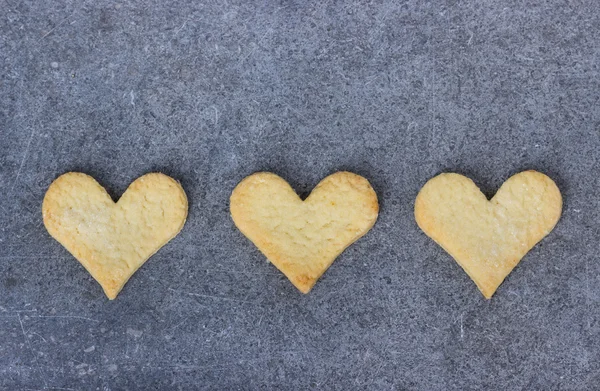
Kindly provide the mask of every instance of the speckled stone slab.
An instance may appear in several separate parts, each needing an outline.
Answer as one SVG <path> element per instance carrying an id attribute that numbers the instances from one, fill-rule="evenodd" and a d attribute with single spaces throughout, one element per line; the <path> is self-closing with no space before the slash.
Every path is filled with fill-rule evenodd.
<path id="1" fill-rule="evenodd" d="M 258 390 L 592 390 L 600 385 L 600 167 L 600 8 L 595 0 L 567 1 L 458 1 L 290 2 L 286 1 L 170 2 L 154 0 L 125 2 L 0 0 L 0 353 L 0 390 Z M 86 270 L 44 230 L 40 205 L 51 181 L 71 170 L 92 175 L 116 200 L 133 180 L 148 172 L 160 171 L 180 181 L 189 199 L 189 215 L 184 229 L 133 276 L 114 302 L 108 301 Z M 488 302 L 455 261 L 416 227 L 413 214 L 415 196 L 427 180 L 442 172 L 456 172 L 471 178 L 489 198 L 509 176 L 530 168 L 552 177 L 564 197 L 563 215 L 555 229 L 526 255 Z M 342 169 L 366 177 L 378 194 L 381 214 L 372 230 L 338 257 L 309 295 L 301 295 L 235 227 L 229 214 L 228 196 L 239 181 L 256 171 L 274 171 L 304 198 L 323 177 Z"/>

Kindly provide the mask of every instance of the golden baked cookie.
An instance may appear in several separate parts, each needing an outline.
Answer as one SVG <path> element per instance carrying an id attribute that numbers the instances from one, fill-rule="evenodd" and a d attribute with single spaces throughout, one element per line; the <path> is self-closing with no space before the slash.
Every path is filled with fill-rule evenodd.
<path id="1" fill-rule="evenodd" d="M 555 183 L 547 176 L 535 171 L 525 171 L 510 177 L 489 202 L 485 196 L 471 180 L 461 175 L 450 173 L 441 174 L 428 181 L 420 191 L 415 202 L 415 216 L 417 223 L 422 230 L 450 254 L 472 279 L 485 297 L 489 299 L 506 277 L 532 247 L 553 230 L 560 216 L 562 208 L 562 197 Z"/>
<path id="2" fill-rule="evenodd" d="M 232 193 L 230 201 L 231 215 L 235 224 L 260 250 L 301 292 L 308 293 L 320 277 L 341 252 L 371 229 L 378 216 L 378 202 L 376 193 L 365 178 L 349 172 L 338 172 L 323 179 L 303 202 L 286 181 L 273 173 L 261 172 L 249 176 L 239 183 Z"/>
<path id="3" fill-rule="evenodd" d="M 186 220 L 188 208 L 186 195 L 179 183 L 164 174 L 156 173 L 147 174 L 135 180 L 116 204 L 105 190 L 91 177 L 83 173 L 69 172 L 56 179 L 50 186 L 44 198 L 42 208 L 44 224 L 50 235 L 60 243 L 82 264 L 101 286 L 109 299 L 114 299 L 128 280 L 144 262 L 180 232 Z"/>

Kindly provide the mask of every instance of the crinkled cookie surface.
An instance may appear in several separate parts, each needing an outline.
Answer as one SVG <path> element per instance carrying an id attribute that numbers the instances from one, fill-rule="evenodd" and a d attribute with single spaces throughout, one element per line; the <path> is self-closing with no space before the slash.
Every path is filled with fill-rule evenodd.
<path id="1" fill-rule="evenodd" d="M 146 174 L 133 182 L 119 200 L 115 203 L 104 189 L 91 177 L 83 173 L 71 172 L 58 177 L 50 186 L 45 196 L 42 207 L 44 223 L 50 235 L 63 245 L 89 272 L 101 286 L 109 299 L 114 299 L 128 280 L 146 260 L 180 232 L 186 220 L 188 209 L 186 194 L 177 181 L 163 174 L 157 173 Z"/>
<path id="2" fill-rule="evenodd" d="M 249 176 L 239 183 L 232 193 L 230 201 L 231 215 L 236 225 L 260 250 L 301 292 L 308 293 L 320 277 L 329 267 L 340 253 L 370 230 L 377 218 L 379 207 L 376 193 L 365 178 L 349 172 L 338 172 L 327 177 L 318 184 L 303 202 L 285 180 L 272 173 L 261 172 Z"/>
<path id="3" fill-rule="evenodd" d="M 420 228 L 451 255 L 457 261 L 476 284 L 484 296 L 489 299 L 506 277 L 532 247 L 550 233 L 558 221 L 562 210 L 562 199 L 561 194 L 555 183 L 547 176 L 535 171 L 525 171 L 510 177 L 489 202 L 485 196 L 470 179 L 458 174 L 449 173 L 436 176 L 427 182 L 418 195 L 415 202 L 415 218 Z"/>

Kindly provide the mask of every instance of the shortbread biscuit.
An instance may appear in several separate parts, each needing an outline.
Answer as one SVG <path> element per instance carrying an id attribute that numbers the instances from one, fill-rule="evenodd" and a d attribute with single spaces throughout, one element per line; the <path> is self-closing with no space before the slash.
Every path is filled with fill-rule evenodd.
<path id="1" fill-rule="evenodd" d="M 133 182 L 116 204 L 104 189 L 91 177 L 83 173 L 71 172 L 58 177 L 50 186 L 44 198 L 42 209 L 44 223 L 50 235 L 63 245 L 89 272 L 101 286 L 109 299 L 114 299 L 128 280 L 144 262 L 180 232 L 186 220 L 188 208 L 186 195 L 182 187 L 174 179 L 159 173 L 146 174 Z"/>
<path id="2" fill-rule="evenodd" d="M 249 176 L 239 183 L 232 193 L 230 201 L 231 215 L 236 225 L 260 250 L 301 292 L 308 293 L 320 277 L 341 252 L 371 229 L 378 216 L 378 202 L 376 193 L 365 178 L 349 172 L 338 172 L 323 179 L 303 202 L 286 181 L 273 173 L 261 172 Z"/>
<path id="3" fill-rule="evenodd" d="M 488 201 L 471 179 L 452 173 L 441 174 L 428 181 L 421 190 L 415 201 L 415 216 L 417 223 L 422 230 L 450 254 L 472 279 L 485 297 L 489 299 L 506 277 L 532 247 L 553 230 L 560 216 L 562 208 L 562 200 L 560 192 L 555 183 L 547 176 L 535 171 L 525 171 L 511 177 L 501 187 L 493 198 Z"/>

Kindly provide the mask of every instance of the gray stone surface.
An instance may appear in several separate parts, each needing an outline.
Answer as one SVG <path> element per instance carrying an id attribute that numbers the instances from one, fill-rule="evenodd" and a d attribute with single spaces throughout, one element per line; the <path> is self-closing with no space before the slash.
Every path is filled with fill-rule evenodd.
<path id="1" fill-rule="evenodd" d="M 111 390 L 192 389 L 225 390 L 281 389 L 286 390 L 591 390 L 600 388 L 600 297 L 598 161 L 600 154 L 600 8 L 596 0 L 476 1 L 386 1 L 306 4 L 301 1 L 172 2 L 155 0 L 127 2 L 0 0 L 0 390 Z M 447 254 L 420 231 L 413 220 L 413 201 L 419 189 L 430 177 L 447 170 L 468 175 L 490 196 L 508 176 L 533 167 L 553 177 L 564 194 L 564 215 L 554 231 L 528 254 L 490 301 L 485 301 L 468 277 Z M 157 169 L 181 181 L 190 199 L 189 219 L 181 234 L 147 262 L 112 303 L 107 300 L 94 280 L 43 228 L 40 207 L 45 190 L 57 176 L 72 169 L 93 175 L 116 199 L 136 177 Z M 339 257 L 309 295 L 301 295 L 234 227 L 228 213 L 228 196 L 240 179 L 258 170 L 270 170 L 284 177 L 304 196 L 325 176 L 343 168 L 367 176 L 380 196 L 381 216 L 373 230 Z"/>

